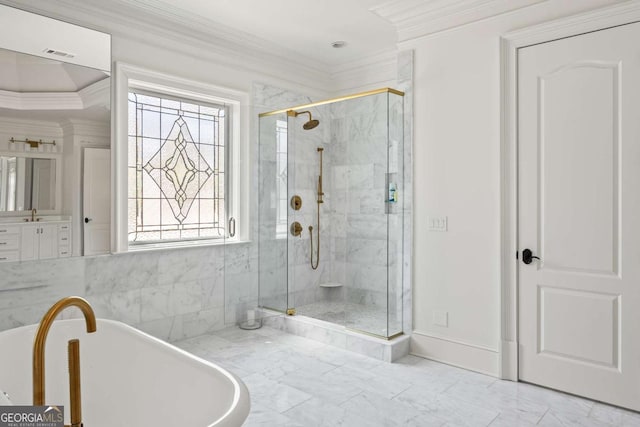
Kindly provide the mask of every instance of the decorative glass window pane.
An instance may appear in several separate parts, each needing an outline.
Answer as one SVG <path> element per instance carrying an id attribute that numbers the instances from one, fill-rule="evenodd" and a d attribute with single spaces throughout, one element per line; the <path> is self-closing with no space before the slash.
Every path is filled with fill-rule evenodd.
<path id="1" fill-rule="evenodd" d="M 168 99 L 146 93 L 129 92 L 129 138 L 128 163 L 129 175 L 128 208 L 129 216 L 128 239 L 131 244 L 152 242 L 225 238 L 225 146 L 228 140 L 225 129 L 226 106 L 200 105 L 191 101 Z"/>

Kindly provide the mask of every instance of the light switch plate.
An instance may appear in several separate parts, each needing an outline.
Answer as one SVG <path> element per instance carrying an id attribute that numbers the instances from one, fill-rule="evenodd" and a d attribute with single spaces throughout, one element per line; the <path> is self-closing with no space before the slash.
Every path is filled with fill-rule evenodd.
<path id="1" fill-rule="evenodd" d="M 437 326 L 448 327 L 448 312 L 437 311 L 433 311 L 433 324 Z"/>
<path id="2" fill-rule="evenodd" d="M 427 216 L 428 226 L 428 230 L 431 231 L 446 232 L 448 229 L 448 216 Z"/>

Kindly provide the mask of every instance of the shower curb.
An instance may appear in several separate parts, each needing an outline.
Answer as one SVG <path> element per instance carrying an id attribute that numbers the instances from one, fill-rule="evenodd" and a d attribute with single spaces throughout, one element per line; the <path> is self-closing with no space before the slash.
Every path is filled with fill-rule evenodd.
<path id="1" fill-rule="evenodd" d="M 409 354 L 410 336 L 404 334 L 389 340 L 352 331 L 340 325 L 300 315 L 290 316 L 268 310 L 263 310 L 263 319 L 264 325 L 292 334 L 307 338 L 350 351 L 369 357 L 391 363 Z"/>

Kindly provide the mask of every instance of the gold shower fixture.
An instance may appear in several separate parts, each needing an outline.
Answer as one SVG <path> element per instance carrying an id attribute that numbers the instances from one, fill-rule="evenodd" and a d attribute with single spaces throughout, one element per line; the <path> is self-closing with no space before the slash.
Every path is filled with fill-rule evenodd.
<path id="1" fill-rule="evenodd" d="M 305 130 L 309 130 L 313 129 L 319 125 L 319 120 L 315 119 L 313 119 L 310 111 L 294 112 L 296 111 L 290 110 L 288 111 L 287 112 L 288 116 L 292 117 L 296 117 L 299 115 L 304 114 L 308 114 L 309 116 L 309 120 L 303 124 L 303 129 Z"/>
<path id="2" fill-rule="evenodd" d="M 322 188 L 323 174 L 323 153 L 324 149 L 318 146 L 317 151 L 320 155 L 320 174 L 318 178 L 317 195 L 317 241 L 316 260 L 314 266 L 313 255 L 313 226 L 309 226 L 310 240 L 310 261 L 312 269 L 315 270 L 319 267 L 320 247 L 320 206 L 323 202 L 323 197 L 324 193 Z"/>

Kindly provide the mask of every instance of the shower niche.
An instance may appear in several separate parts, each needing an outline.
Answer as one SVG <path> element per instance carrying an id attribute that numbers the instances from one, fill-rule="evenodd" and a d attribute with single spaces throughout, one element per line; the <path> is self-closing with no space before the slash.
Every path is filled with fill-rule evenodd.
<path id="1" fill-rule="evenodd" d="M 389 339 L 402 334 L 402 289 L 404 189 L 403 138 L 403 92 L 385 88 L 359 94 L 263 113 L 259 117 L 259 302 L 261 307 L 282 313 L 313 318 L 343 326 L 349 330 Z"/>

